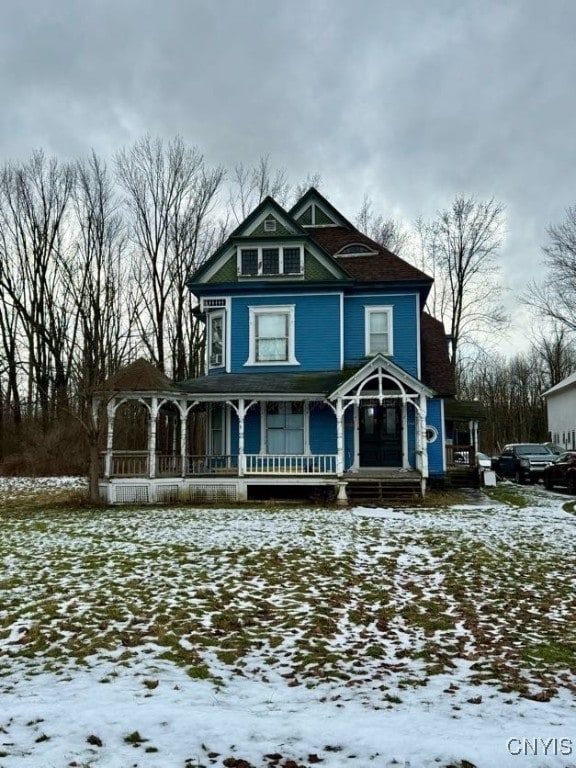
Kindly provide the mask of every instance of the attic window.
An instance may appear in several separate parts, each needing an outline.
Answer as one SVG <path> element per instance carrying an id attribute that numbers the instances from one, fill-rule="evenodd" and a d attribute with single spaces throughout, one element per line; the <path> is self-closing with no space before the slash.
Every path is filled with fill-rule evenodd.
<path id="1" fill-rule="evenodd" d="M 364 244 L 352 244 L 347 246 L 346 246 L 339 251 L 335 256 L 356 256 L 371 255 L 375 255 L 378 253 Z"/>
<path id="2" fill-rule="evenodd" d="M 270 247 L 263 246 L 248 248 L 239 248 L 239 254 L 238 273 L 241 278 L 264 276 L 268 277 L 273 276 L 303 276 L 304 261 L 303 247 L 290 245 Z"/>
<path id="3" fill-rule="evenodd" d="M 275 219 L 269 218 L 270 219 L 265 219 L 264 224 L 264 231 L 267 232 L 276 232 L 277 227 L 277 223 Z"/>

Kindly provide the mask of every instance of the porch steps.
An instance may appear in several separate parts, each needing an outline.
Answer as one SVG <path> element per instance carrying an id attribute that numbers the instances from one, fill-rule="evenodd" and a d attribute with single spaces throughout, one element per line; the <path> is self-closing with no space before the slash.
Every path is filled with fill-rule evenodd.
<path id="1" fill-rule="evenodd" d="M 480 481 L 479 474 L 476 468 L 466 467 L 462 468 L 449 468 L 444 479 L 444 488 L 456 488 L 460 489 L 465 488 L 475 488 L 479 487 Z"/>
<path id="2" fill-rule="evenodd" d="M 410 476 L 405 478 L 397 477 L 384 478 L 376 477 L 347 478 L 347 494 L 350 503 L 362 505 L 367 504 L 384 504 L 388 505 L 392 502 L 403 503 L 408 503 L 421 498 L 421 482 L 419 477 Z"/>

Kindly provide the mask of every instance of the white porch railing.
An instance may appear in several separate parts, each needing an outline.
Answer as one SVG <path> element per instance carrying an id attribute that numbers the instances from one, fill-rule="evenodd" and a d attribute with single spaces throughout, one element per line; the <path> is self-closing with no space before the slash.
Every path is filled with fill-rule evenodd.
<path id="1" fill-rule="evenodd" d="M 113 453 L 111 471 L 112 476 L 135 477 L 148 476 L 148 456 L 147 452 L 130 452 L 128 451 L 124 452 L 118 451 Z"/>
<path id="2" fill-rule="evenodd" d="M 247 454 L 242 458 L 237 455 L 185 456 L 184 476 L 223 474 L 234 476 L 239 475 L 239 464 L 243 460 L 244 474 L 286 475 L 285 476 L 300 474 L 306 475 L 329 476 L 337 474 L 337 454 L 303 455 L 271 455 Z M 116 477 L 147 477 L 149 473 L 149 458 L 147 452 L 115 451 L 111 458 L 111 476 Z M 155 455 L 155 476 L 161 478 L 182 476 L 182 458 L 178 456 Z M 101 473 L 104 474 L 105 456 L 101 455 Z"/>
<path id="3" fill-rule="evenodd" d="M 332 475 L 336 474 L 337 455 L 271 455 L 245 454 L 245 474 L 264 474 L 287 475 L 299 474 Z"/>

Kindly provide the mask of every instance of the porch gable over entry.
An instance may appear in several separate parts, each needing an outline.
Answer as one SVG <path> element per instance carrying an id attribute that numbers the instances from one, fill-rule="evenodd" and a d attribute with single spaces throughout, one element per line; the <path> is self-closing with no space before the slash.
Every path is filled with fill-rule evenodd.
<path id="1" fill-rule="evenodd" d="M 337 422 L 342 421 L 348 408 L 354 406 L 355 422 L 354 438 L 355 442 L 353 470 L 391 466 L 401 466 L 404 470 L 412 469 L 409 459 L 409 447 L 408 406 L 412 407 L 415 414 L 415 427 L 414 434 L 416 466 L 423 478 L 428 478 L 428 463 L 426 443 L 426 428 L 427 398 L 435 397 L 434 391 L 379 353 L 341 384 L 330 396 L 330 400 L 336 403 Z"/>

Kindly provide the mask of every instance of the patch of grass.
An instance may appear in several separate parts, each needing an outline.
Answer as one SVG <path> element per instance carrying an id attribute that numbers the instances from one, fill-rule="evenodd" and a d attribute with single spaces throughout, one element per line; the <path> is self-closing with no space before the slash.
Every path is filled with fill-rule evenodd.
<path id="1" fill-rule="evenodd" d="M 424 508 L 409 512 L 394 526 L 370 519 L 352 519 L 348 512 L 290 508 L 222 511 L 125 509 L 100 510 L 91 516 L 81 511 L 30 511 L 26 515 L 8 514 L 0 555 L 9 565 L 1 577 L 4 609 L 0 637 L 17 639 L 5 644 L 2 673 L 19 670 L 27 677 L 50 670 L 71 675 L 77 667 L 106 664 L 99 674 L 107 684 L 145 654 L 153 665 L 159 658 L 182 667 L 191 677 L 221 685 L 228 675 L 241 675 L 266 681 L 275 674 L 282 675 L 290 686 L 345 682 L 349 689 L 385 679 L 388 687 L 423 686 L 431 676 L 449 672 L 458 659 L 477 660 L 472 680 L 517 691 L 532 690 L 546 674 L 562 686 L 561 676 L 569 666 L 568 654 L 560 651 L 556 638 L 561 637 L 567 647 L 576 642 L 576 630 L 570 618 L 576 612 L 576 598 L 571 580 L 576 564 L 570 537 L 562 547 L 547 535 L 546 521 L 527 538 L 525 523 L 515 529 L 517 515 L 500 511 L 458 510 L 439 505 L 431 516 L 429 498 Z M 160 672 L 158 668 L 138 683 L 152 691 Z M 494 492 L 524 496 L 521 489 L 505 483 Z"/>
<path id="2" fill-rule="evenodd" d="M 133 746 L 137 747 L 149 740 L 141 736 L 139 732 L 136 730 L 126 735 L 123 740 L 124 742 Z"/>
<path id="3" fill-rule="evenodd" d="M 544 643 L 533 645 L 527 645 L 521 649 L 521 655 L 524 660 L 528 662 L 544 663 L 547 665 L 562 666 L 576 671 L 576 643 L 567 643 L 558 642 L 554 643 Z"/>
<path id="4" fill-rule="evenodd" d="M 500 483 L 495 487 L 489 487 L 484 489 L 485 494 L 497 502 L 506 504 L 518 508 L 524 508 L 528 505 L 529 501 L 525 493 L 521 490 L 521 486 L 510 484 L 512 483 Z"/>

